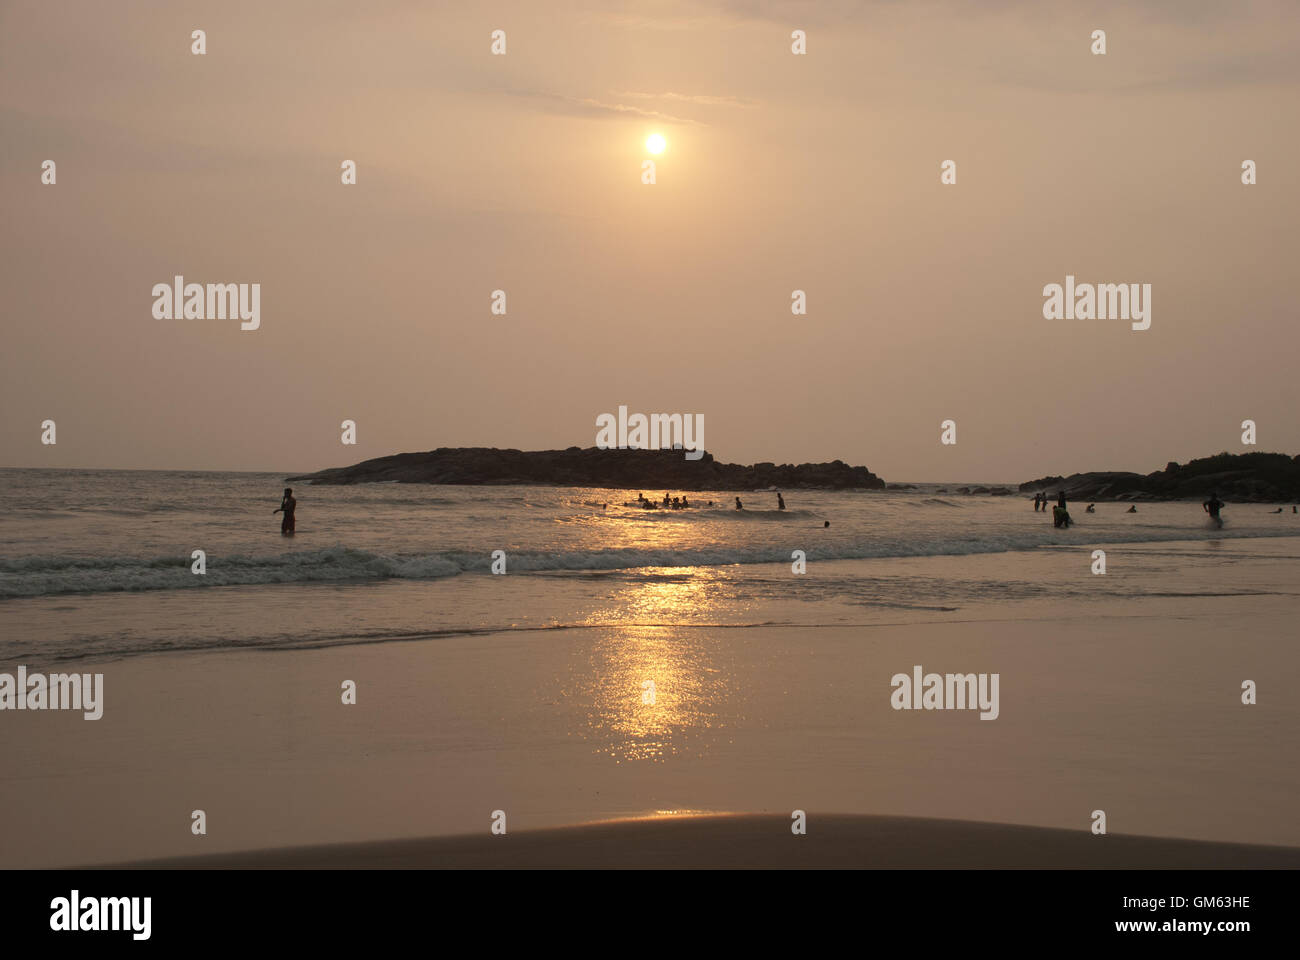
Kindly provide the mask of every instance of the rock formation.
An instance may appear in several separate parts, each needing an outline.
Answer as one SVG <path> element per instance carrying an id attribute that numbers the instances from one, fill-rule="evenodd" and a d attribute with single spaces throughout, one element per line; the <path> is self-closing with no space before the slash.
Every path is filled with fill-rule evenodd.
<path id="1" fill-rule="evenodd" d="M 719 463 L 707 451 L 698 461 L 687 460 L 681 450 L 584 449 L 574 446 L 564 450 L 532 451 L 490 448 L 442 448 L 422 453 L 403 453 L 287 478 L 291 482 L 340 485 L 373 482 L 448 484 L 536 484 L 617 488 L 634 490 L 759 490 L 774 487 L 781 489 L 883 489 L 886 483 L 863 466 L 850 466 L 838 460 L 828 463 L 791 465 L 766 462 L 749 466 Z"/>
<path id="2" fill-rule="evenodd" d="M 1062 489 L 1069 500 L 1159 500 L 1204 499 L 1213 491 L 1226 500 L 1262 502 L 1300 502 L 1300 458 L 1276 453 L 1225 454 L 1193 460 L 1183 466 L 1171 461 L 1164 469 L 1146 475 L 1128 472 L 1099 472 L 1077 473 L 1068 477 L 1050 476 L 1020 484 L 1021 493 L 1047 492 L 1052 498 Z"/>

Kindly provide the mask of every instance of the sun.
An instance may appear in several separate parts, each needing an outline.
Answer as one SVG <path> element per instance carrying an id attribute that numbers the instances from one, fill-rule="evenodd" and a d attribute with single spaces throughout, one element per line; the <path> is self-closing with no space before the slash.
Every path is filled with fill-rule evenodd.
<path id="1" fill-rule="evenodd" d="M 645 143 L 646 148 L 650 153 L 657 154 L 661 154 L 666 148 L 667 143 L 664 137 L 657 133 L 648 137 Z"/>

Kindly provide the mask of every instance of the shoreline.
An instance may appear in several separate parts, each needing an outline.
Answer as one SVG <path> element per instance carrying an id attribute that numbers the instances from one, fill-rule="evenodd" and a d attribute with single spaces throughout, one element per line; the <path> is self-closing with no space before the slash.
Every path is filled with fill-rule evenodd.
<path id="1" fill-rule="evenodd" d="M 97 599 L 91 612 L 108 623 L 151 623 L 160 644 L 200 623 L 229 643 L 245 623 L 288 621 L 343 637 L 382 627 L 382 611 L 432 628 L 445 608 L 458 619 L 546 627 L 283 649 L 244 646 L 174 653 L 161 649 L 105 663 L 105 714 L 93 723 L 66 712 L 21 711 L 4 717 L 11 738 L 0 803 L 8 822 L 25 824 L 0 851 L 0 868 L 152 863 L 204 854 L 247 859 L 283 847 L 332 863 L 337 845 L 432 844 L 422 854 L 390 849 L 393 859 L 417 867 L 462 842 L 467 864 L 496 853 L 482 844 L 520 841 L 534 866 L 576 864 L 550 837 L 586 845 L 593 825 L 656 813 L 742 812 L 770 819 L 660 825 L 654 839 L 607 841 L 646 866 L 657 843 L 689 855 L 687 835 L 733 865 L 779 863 L 792 850 L 759 842 L 766 835 L 810 844 L 809 863 L 848 866 L 1022 866 L 1041 843 L 1058 857 L 1049 866 L 1088 867 L 1103 843 L 1116 843 L 1129 863 L 1159 866 L 1237 863 L 1266 864 L 1291 855 L 1177 846 L 1183 843 L 1300 849 L 1294 807 L 1300 772 L 1289 759 L 1300 727 L 1300 706 L 1284 693 L 1300 684 L 1294 649 L 1296 539 L 1155 544 L 1112 552 L 1104 579 L 1089 572 L 1089 543 L 1065 549 L 816 565 L 798 585 L 800 600 L 781 589 L 756 605 L 748 583 L 784 583 L 789 566 L 746 580 L 740 607 L 723 577 L 576 578 L 522 577 L 401 582 L 378 588 L 212 593 L 212 603 L 151 593 Z M 973 712 L 895 709 L 891 677 L 926 671 L 1000 675 L 1000 713 L 989 723 Z M 856 859 L 837 861 L 819 839 L 840 821 L 819 811 L 861 822 L 837 832 Z M 960 821 L 946 836 L 962 853 L 946 860 L 931 826 L 896 827 L 912 820 Z M 809 836 L 791 839 L 788 817 L 792 809 L 809 810 Z M 500 808 L 509 814 L 508 838 L 488 836 L 489 815 Z M 1101 809 L 1110 837 L 1091 836 L 1090 816 Z M 1242 681 L 1258 683 L 1258 703 L 1243 704 Z M 205 811 L 207 835 L 190 833 L 194 810 Z M 1059 830 L 991 839 L 987 830 Z M 852 585 L 875 582 L 862 604 L 852 602 Z M 355 704 L 341 703 L 341 684 L 355 682 Z M 657 703 L 643 700 L 646 679 L 656 682 Z"/>
<path id="2" fill-rule="evenodd" d="M 28 710 L 6 718 L 14 736 L 8 774 L 0 783 L 0 810 L 28 827 L 4 846 L 0 868 L 150 862 L 207 852 L 247 859 L 249 851 L 483 833 L 494 809 L 508 812 L 510 837 L 660 811 L 784 811 L 774 836 L 789 837 L 789 810 L 810 811 L 810 842 L 816 847 L 820 809 L 880 818 L 920 818 L 1055 829 L 1063 868 L 1094 863 L 1091 841 L 1137 843 L 1134 863 L 1197 865 L 1178 842 L 1300 848 L 1300 832 L 1293 815 L 1298 773 L 1287 760 L 1300 720 L 1300 707 L 1277 693 L 1300 681 L 1288 639 L 1296 602 L 1286 597 L 1171 598 L 1062 618 L 926 621 L 828 629 L 760 626 L 714 631 L 634 624 L 538 634 L 498 634 L 277 652 L 242 651 L 136 657 L 104 665 L 108 694 L 102 720 Z M 890 677 L 919 663 L 927 670 L 1000 673 L 1002 710 L 992 723 L 972 713 L 892 709 Z M 979 866 L 1015 865 L 991 842 L 963 847 Z M 1260 681 L 1259 706 L 1240 705 L 1239 677 Z M 1110 839 L 1088 833 L 1095 809 L 1105 810 Z M 357 684 L 357 705 L 340 706 L 340 682 Z M 207 836 L 191 835 L 192 810 L 206 811 Z M 750 842 L 743 830 L 725 848 L 741 858 Z M 656 679 L 657 704 L 641 701 L 645 677 Z M 914 866 L 901 853 L 894 861 L 864 858 L 862 864 Z"/>
<path id="3" fill-rule="evenodd" d="M 755 558 L 716 564 L 677 563 L 603 568 L 527 568 L 516 570 L 504 583 L 481 571 L 463 570 L 439 576 L 412 578 L 396 576 L 218 584 L 185 591 L 165 588 L 56 593 L 5 598 L 16 634 L 36 630 L 42 611 L 75 602 L 111 609 L 114 619 L 155 620 L 158 636 L 147 645 L 117 649 L 0 651 L 0 672 L 22 665 L 43 672 L 159 656 L 279 653 L 441 641 L 448 638 L 521 634 L 547 635 L 560 630 L 595 632 L 618 627 L 620 620 L 605 610 L 595 619 L 582 595 L 548 606 L 545 598 L 560 576 L 575 584 L 595 577 L 634 596 L 654 595 L 652 585 L 660 576 L 688 575 L 697 570 L 740 570 L 747 576 L 785 576 L 785 561 Z M 858 578 L 923 576 L 970 580 L 991 563 L 1013 582 L 1064 568 L 1072 551 L 1100 548 L 1131 569 L 1149 552 L 1228 551 L 1234 558 L 1263 550 L 1277 555 L 1264 562 L 1285 564 L 1300 553 L 1300 531 L 1238 532 L 1230 527 L 1209 538 L 1165 540 L 1143 534 L 1130 540 L 1112 538 L 955 553 L 874 555 L 817 558 L 806 582 L 849 583 Z M 835 631 L 1006 619 L 1052 622 L 1087 614 L 1097 597 L 1055 594 L 1049 605 L 1031 596 L 1009 601 L 965 596 L 930 605 L 848 604 L 851 619 L 843 618 L 844 609 L 783 606 L 748 620 L 672 618 L 671 607 L 639 625 L 685 631 L 696 635 L 766 626 Z M 180 599 L 214 624 L 224 623 L 250 602 L 315 607 L 326 602 L 339 617 L 360 597 L 378 597 L 381 590 L 398 609 L 420 611 L 365 631 L 320 631 L 338 620 L 322 613 L 297 636 L 277 636 L 264 643 L 235 632 L 235 624 L 213 635 L 195 637 L 189 644 L 172 642 L 172 632 L 187 629 L 183 615 L 158 615 Z M 1237 566 L 1219 572 L 1210 596 L 1252 596 L 1261 582 Z M 496 614 L 503 591 L 509 605 L 539 613 L 518 618 Z M 1261 586 L 1286 594 L 1286 572 L 1279 570 Z M 465 603 L 470 609 L 455 619 L 437 619 L 437 613 Z M 1125 619 L 1133 613 L 1102 611 L 1091 615 L 1103 620 Z M 1156 592 L 1141 600 L 1148 605 L 1173 595 Z M 1169 617 L 1177 608 L 1151 608 L 1150 612 Z M 808 619 L 819 614 L 829 615 L 824 623 Z M 1197 597 L 1179 585 L 1181 596 Z"/>

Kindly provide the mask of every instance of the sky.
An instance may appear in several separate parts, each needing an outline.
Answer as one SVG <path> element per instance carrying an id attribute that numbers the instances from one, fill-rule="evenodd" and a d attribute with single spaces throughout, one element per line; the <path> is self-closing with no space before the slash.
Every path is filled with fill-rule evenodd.
<path id="1" fill-rule="evenodd" d="M 725 462 L 846 460 L 894 481 L 1019 480 L 1093 469 L 1148 471 L 1225 450 L 1300 452 L 1295 282 L 1300 3 L 710 0 L 622 3 L 257 2 L 64 4 L 0 1 L 0 466 L 307 471 L 393 453 L 459 445 L 542 449 L 595 445 L 597 415 L 618 411 L 702 414 L 708 451 Z M 229 319 L 155 319 L 152 288 L 180 274 L 189 282 L 261 284 L 261 328 L 248 332 Z M 1126 320 L 1044 319 L 1044 286 L 1078 282 L 1151 284 L 1151 328 L 1135 332 Z M 666 138 L 652 186 L 641 182 L 648 135 Z M 807 315 L 791 314 L 792 291 L 806 291 Z M 941 444 L 941 421 L 956 421 L 956 444 Z M 506 55 L 492 55 L 492 31 L 506 31 Z M 805 30 L 807 54 L 792 54 L 792 30 Z M 1240 442 L 1245 419 L 1256 422 L 1257 446 Z M 1258 183 L 1241 184 L 1245 159 L 1256 161 Z M 356 162 L 356 185 L 341 183 L 342 161 Z M 206 54 L 191 53 L 193 30 L 206 31 Z M 944 160 L 956 163 L 956 184 L 939 182 Z M 41 183 L 43 160 L 56 161 L 56 183 Z M 506 315 L 490 312 L 496 289 L 506 291 Z M 340 443 L 346 419 L 356 422 L 356 445 Z M 41 443 L 44 420 L 56 421 L 56 444 Z M 1106 55 L 1091 53 L 1096 29 L 1106 31 Z"/>

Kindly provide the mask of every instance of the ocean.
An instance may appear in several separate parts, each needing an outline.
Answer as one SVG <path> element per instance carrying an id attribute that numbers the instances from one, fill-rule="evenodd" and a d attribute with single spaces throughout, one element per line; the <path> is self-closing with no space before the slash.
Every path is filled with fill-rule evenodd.
<path id="1" fill-rule="evenodd" d="M 984 603 L 1062 604 L 1177 596 L 1189 565 L 1201 567 L 1226 595 L 1291 590 L 1241 574 L 1241 563 L 1256 554 L 1277 555 L 1267 539 L 1300 535 L 1300 518 L 1260 504 L 1228 505 L 1224 530 L 1210 529 L 1198 503 L 1179 503 L 1099 504 L 1092 515 L 1071 504 L 1074 527 L 1059 530 L 1023 496 L 967 496 L 951 492 L 964 483 L 920 484 L 915 490 L 867 492 L 783 491 L 788 509 L 777 511 L 775 492 L 685 492 L 692 509 L 645 511 L 628 505 L 640 491 L 538 486 L 433 486 L 402 484 L 297 487 L 297 535 L 282 538 L 277 514 L 284 476 L 271 473 L 0 469 L 0 602 L 7 628 L 0 637 L 0 662 L 35 664 L 173 651 L 295 648 L 393 641 L 432 641 L 450 635 L 608 626 L 838 626 L 961 616 Z M 1092 574 L 1091 550 L 1109 544 L 1112 568 L 1104 578 Z M 505 551 L 505 576 L 490 573 L 494 551 Z M 192 573 L 195 550 L 205 551 L 206 573 Z M 1130 563 L 1114 564 L 1115 545 L 1126 545 Z M 798 550 L 806 557 L 807 574 L 792 572 Z M 976 554 L 982 562 L 953 563 Z"/>

